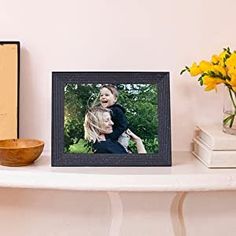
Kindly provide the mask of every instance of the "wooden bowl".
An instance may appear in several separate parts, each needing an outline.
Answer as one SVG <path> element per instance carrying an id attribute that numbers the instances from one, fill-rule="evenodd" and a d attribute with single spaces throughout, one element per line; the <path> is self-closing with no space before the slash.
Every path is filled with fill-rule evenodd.
<path id="1" fill-rule="evenodd" d="M 0 164 L 6 166 L 24 166 L 32 164 L 40 155 L 42 153 L 44 145 L 44 142 L 39 140 L 27 139 L 10 139 L 6 140 L 0 140 Z"/>

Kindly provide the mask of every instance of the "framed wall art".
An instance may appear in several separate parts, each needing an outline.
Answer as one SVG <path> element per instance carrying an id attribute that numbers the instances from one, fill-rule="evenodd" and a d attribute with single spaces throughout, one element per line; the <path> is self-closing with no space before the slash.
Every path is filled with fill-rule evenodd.
<path id="1" fill-rule="evenodd" d="M 52 72 L 52 166 L 171 166 L 171 161 L 170 96 L 169 81 L 169 72 Z"/>
<path id="2" fill-rule="evenodd" d="M 9 42 L 2 41 L 0 44 L 0 92 L 1 96 L 0 103 L 0 139 L 8 139 L 15 138 L 19 137 L 19 85 L 20 63 L 20 42 L 13 42 L 7 41 Z"/>

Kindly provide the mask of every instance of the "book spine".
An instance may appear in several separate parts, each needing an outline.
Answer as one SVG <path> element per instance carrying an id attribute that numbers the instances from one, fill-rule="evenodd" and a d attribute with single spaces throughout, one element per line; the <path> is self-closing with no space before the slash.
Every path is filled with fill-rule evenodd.
<path id="1" fill-rule="evenodd" d="M 193 153 L 197 155 L 197 157 L 203 161 L 207 164 L 210 165 L 211 163 L 210 164 L 211 160 L 211 154 L 208 150 L 207 148 L 202 148 L 202 147 L 199 142 L 198 140 L 194 139 L 193 140 Z"/>
<path id="2" fill-rule="evenodd" d="M 209 167 L 236 167 L 236 151 L 217 151 L 209 149 L 209 148 L 198 140 L 197 139 L 193 139 L 193 154 L 197 156 L 201 161 Z"/>
<path id="3" fill-rule="evenodd" d="M 198 134 L 198 138 L 208 145 L 208 147 L 212 149 L 216 148 L 215 145 L 215 143 L 212 136 L 209 135 L 202 130 L 200 129 Z"/>
<path id="4" fill-rule="evenodd" d="M 197 134 L 196 138 L 200 140 L 203 143 L 209 148 L 212 150 L 223 151 L 236 151 L 236 136 L 235 139 L 232 139 L 232 137 L 229 137 L 229 138 L 224 135 L 222 136 L 219 134 L 210 134 L 203 130 L 204 129 L 199 128 L 198 134 Z"/>

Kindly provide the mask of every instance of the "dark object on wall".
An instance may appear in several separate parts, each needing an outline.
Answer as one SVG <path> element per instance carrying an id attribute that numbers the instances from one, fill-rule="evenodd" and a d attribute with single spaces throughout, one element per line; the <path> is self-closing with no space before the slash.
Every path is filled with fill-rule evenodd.
<path id="1" fill-rule="evenodd" d="M 171 166 L 171 144 L 170 109 L 170 99 L 169 76 L 169 72 L 52 72 L 52 166 Z M 105 141 L 88 142 L 84 137 L 84 131 L 85 115 L 91 111 L 95 111 L 91 107 L 104 105 L 98 96 L 104 85 L 112 85 L 120 92 L 117 101 L 118 105 L 107 107 L 111 110 L 111 114 L 107 112 L 113 123 L 111 132 L 115 132 L 116 123 L 122 118 L 120 113 L 124 112 L 124 115 L 128 121 L 130 130 L 142 139 L 146 152 L 140 151 L 140 147 L 135 136 L 128 132 L 134 142 L 130 141 L 128 149 L 121 147 L 119 142 L 105 133 Z M 114 115 L 119 109 L 118 116 L 118 121 L 116 121 Z M 135 145 L 139 147 L 135 150 Z"/>
<path id="2" fill-rule="evenodd" d="M 10 41 L 5 42 L 1 41 L 0 44 L 0 139 L 8 139 L 15 138 L 19 137 L 19 87 L 20 65 L 20 42 Z"/>

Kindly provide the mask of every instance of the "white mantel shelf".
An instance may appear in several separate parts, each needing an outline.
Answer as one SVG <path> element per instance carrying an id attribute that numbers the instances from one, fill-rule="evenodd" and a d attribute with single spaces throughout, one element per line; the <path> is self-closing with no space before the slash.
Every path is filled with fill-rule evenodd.
<path id="1" fill-rule="evenodd" d="M 175 152 L 173 155 L 173 167 L 50 167 L 50 156 L 42 155 L 39 160 L 30 166 L 22 167 L 10 167 L 0 166 L 0 187 L 20 188 L 43 189 L 72 190 L 83 191 L 137 191 L 148 192 L 193 191 L 206 191 L 229 190 L 236 190 L 236 169 L 209 169 L 206 167 L 190 153 L 186 152 Z"/>

